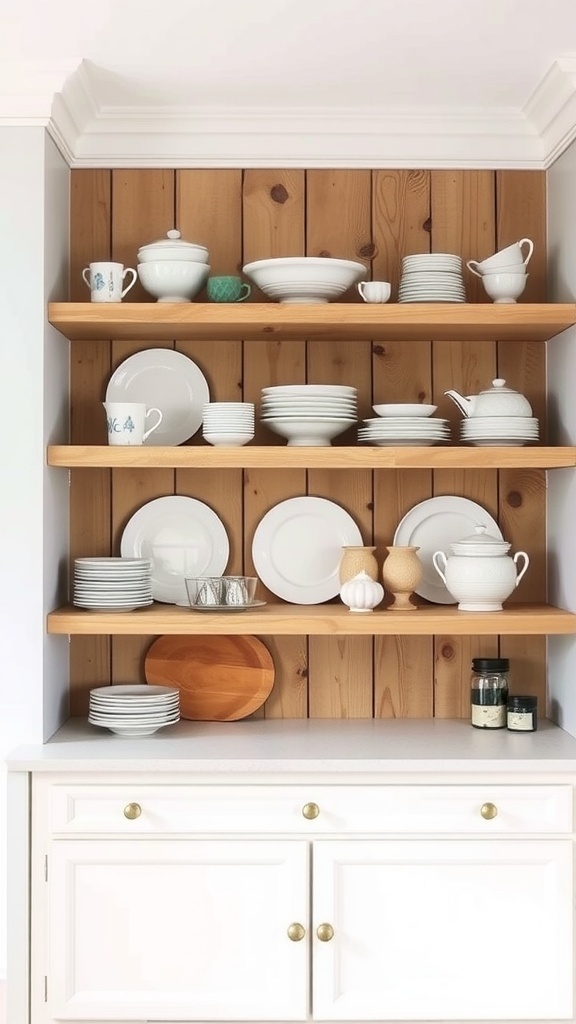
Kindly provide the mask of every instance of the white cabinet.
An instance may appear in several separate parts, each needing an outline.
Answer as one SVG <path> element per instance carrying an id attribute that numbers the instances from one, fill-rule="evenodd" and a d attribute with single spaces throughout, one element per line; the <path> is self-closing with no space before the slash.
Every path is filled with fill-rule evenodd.
<path id="1" fill-rule="evenodd" d="M 320 784 L 202 785 L 190 778 L 156 785 L 149 781 L 46 775 L 33 781 L 31 1024 L 53 1024 L 58 1021 L 306 1021 L 541 1020 L 572 1019 L 573 906 L 572 787 L 568 785 L 324 785 Z"/>

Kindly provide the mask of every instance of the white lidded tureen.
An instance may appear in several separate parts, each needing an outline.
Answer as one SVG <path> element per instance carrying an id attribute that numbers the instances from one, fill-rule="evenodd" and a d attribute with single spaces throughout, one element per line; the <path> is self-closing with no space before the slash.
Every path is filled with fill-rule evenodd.
<path id="1" fill-rule="evenodd" d="M 451 544 L 452 555 L 448 556 L 442 551 L 436 551 L 432 558 L 434 566 L 449 591 L 458 603 L 459 610 L 485 612 L 502 610 L 502 603 L 514 591 L 528 568 L 529 558 L 525 552 L 519 551 L 512 557 L 508 555 L 510 543 L 486 533 L 485 525 L 477 525 L 474 534 Z M 520 559 L 523 563 L 519 572 L 517 564 Z"/>
<path id="2" fill-rule="evenodd" d="M 448 390 L 443 393 L 451 398 L 466 417 L 510 417 L 532 417 L 532 408 L 525 396 L 507 387 L 505 379 L 497 378 L 492 381 L 492 386 L 482 391 L 477 395 L 464 397 L 454 390 Z"/>

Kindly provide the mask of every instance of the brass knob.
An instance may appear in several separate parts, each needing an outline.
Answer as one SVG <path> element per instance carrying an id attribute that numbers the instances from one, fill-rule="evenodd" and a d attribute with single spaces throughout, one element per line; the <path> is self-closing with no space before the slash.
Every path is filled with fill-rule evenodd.
<path id="1" fill-rule="evenodd" d="M 325 942 L 329 942 L 333 938 L 334 934 L 334 929 L 330 924 L 326 923 L 321 923 L 318 927 L 316 931 L 317 936 L 320 941 Z"/>
<path id="2" fill-rule="evenodd" d="M 124 809 L 124 815 L 127 819 L 131 820 L 135 820 L 141 815 L 142 811 L 141 807 L 138 803 L 132 802 L 127 805 Z"/>
<path id="3" fill-rule="evenodd" d="M 493 819 L 497 816 L 498 812 L 496 805 L 490 802 L 488 802 L 483 804 L 480 810 L 481 815 L 484 819 L 489 820 Z"/>
<path id="4" fill-rule="evenodd" d="M 298 942 L 302 940 L 305 936 L 305 929 L 300 923 L 294 922 L 288 927 L 287 932 L 289 939 L 294 942 Z"/>
<path id="5" fill-rule="evenodd" d="M 303 816 L 307 819 L 312 820 L 318 817 L 320 813 L 320 809 L 316 803 L 311 802 L 303 805 L 302 812 Z"/>

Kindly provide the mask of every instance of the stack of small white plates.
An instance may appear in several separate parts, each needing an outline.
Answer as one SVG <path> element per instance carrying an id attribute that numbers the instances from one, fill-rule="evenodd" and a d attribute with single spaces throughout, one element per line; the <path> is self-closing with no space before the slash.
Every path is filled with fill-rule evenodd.
<path id="1" fill-rule="evenodd" d="M 241 446 L 252 440 L 254 433 L 255 416 L 253 403 L 235 402 L 214 402 L 203 405 L 203 437 L 209 443 L 215 446 Z"/>
<path id="2" fill-rule="evenodd" d="M 466 296 L 462 273 L 462 261 L 459 256 L 447 253 L 432 253 L 430 254 L 418 254 L 404 257 L 402 263 L 402 275 L 400 283 L 398 301 L 402 303 L 431 302 L 466 302 Z"/>
<path id="3" fill-rule="evenodd" d="M 152 604 L 152 563 L 150 559 L 142 558 L 107 557 L 84 557 L 74 559 L 73 590 L 73 605 L 95 611 L 130 611 Z"/>
<path id="4" fill-rule="evenodd" d="M 461 440 L 477 446 L 519 446 L 537 442 L 539 438 L 539 423 L 537 418 L 525 416 L 478 416 L 462 419 L 460 430 Z"/>
<path id="5" fill-rule="evenodd" d="M 180 717 L 179 704 L 179 692 L 177 688 L 163 685 L 127 684 L 98 687 L 90 691 L 88 721 L 95 726 L 106 728 L 119 735 L 135 737 L 151 735 L 159 729 L 178 721 Z"/>
<path id="6" fill-rule="evenodd" d="M 355 387 L 339 385 L 312 384 L 300 385 L 273 386 L 262 389 L 261 410 L 261 423 L 288 440 L 288 445 L 307 446 L 329 446 L 332 438 L 343 432 L 357 422 L 357 392 Z"/>
<path id="7" fill-rule="evenodd" d="M 380 417 L 363 420 L 364 426 L 358 429 L 358 440 L 362 443 L 378 446 L 430 446 L 448 441 L 450 437 L 450 428 L 448 420 L 439 418 L 416 416 L 399 416 L 397 417 Z"/>

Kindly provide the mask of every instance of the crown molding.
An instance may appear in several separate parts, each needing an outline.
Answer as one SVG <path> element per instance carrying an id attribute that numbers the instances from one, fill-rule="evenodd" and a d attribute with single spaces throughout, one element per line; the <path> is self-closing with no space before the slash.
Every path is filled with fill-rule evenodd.
<path id="1" fill-rule="evenodd" d="M 134 105 L 105 105 L 99 100 L 98 69 L 88 61 L 72 60 L 57 66 L 4 65 L 0 72 L 0 124 L 45 125 L 70 167 L 247 167 L 494 168 L 547 169 L 576 138 L 576 56 L 567 56 L 556 59 L 523 108 L 452 109 L 316 108 L 288 109 Z"/>

